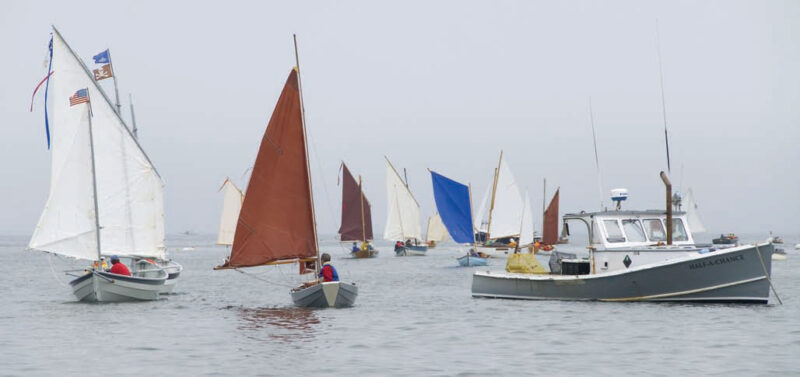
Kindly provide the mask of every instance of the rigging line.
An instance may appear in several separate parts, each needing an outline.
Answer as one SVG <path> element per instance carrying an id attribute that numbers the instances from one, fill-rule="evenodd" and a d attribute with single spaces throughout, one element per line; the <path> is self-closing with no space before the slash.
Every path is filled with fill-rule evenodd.
<path id="1" fill-rule="evenodd" d="M 318 155 L 316 151 L 317 149 L 316 144 L 312 135 L 308 134 L 307 136 L 311 144 L 312 148 L 309 148 L 312 150 L 313 156 L 320 174 L 322 175 L 323 182 L 328 182 L 324 171 L 322 168 L 320 160 Z M 322 184 L 323 190 L 325 194 L 326 207 L 329 213 L 330 219 L 336 219 L 331 203 L 331 198 L 327 188 L 327 184 Z M 338 180 L 338 173 L 337 178 Z"/>
<path id="2" fill-rule="evenodd" d="M 767 270 L 765 264 L 758 246 L 758 243 L 755 243 L 756 253 L 761 264 L 764 275 L 769 284 L 769 286 L 777 299 L 780 305 L 782 305 L 782 301 L 779 296 L 777 291 L 775 289 L 771 280 L 770 275 Z"/>
<path id="3" fill-rule="evenodd" d="M 265 279 L 259 277 L 240 270 L 241 269 L 235 268 L 234 269 L 234 270 L 242 274 L 250 277 L 257 280 L 271 284 L 290 288 L 294 288 L 294 286 L 285 284 L 283 283 L 279 283 Z"/>
<path id="4" fill-rule="evenodd" d="M 48 254 L 48 260 L 53 277 L 57 282 L 63 286 L 68 287 L 69 285 L 58 278 L 54 268 L 53 266 L 52 259 L 53 254 Z"/>
<path id="5" fill-rule="evenodd" d="M 660 41 L 660 36 L 658 23 L 658 19 L 656 19 L 656 43 L 659 71 L 660 85 L 661 93 L 662 111 L 664 126 L 664 133 L 665 139 L 666 153 L 668 172 L 671 176 L 671 169 L 669 147 L 669 140 L 667 128 L 667 119 L 665 103 L 664 85 L 663 78 L 663 70 L 661 54 Z"/>
<path id="6" fill-rule="evenodd" d="M 593 116 L 593 110 L 591 96 L 589 99 L 590 121 L 592 129 L 593 142 L 597 174 L 598 176 L 598 184 L 600 200 L 600 210 L 603 210 L 603 190 L 601 170 L 600 169 L 598 152 L 596 138 L 596 134 Z"/>

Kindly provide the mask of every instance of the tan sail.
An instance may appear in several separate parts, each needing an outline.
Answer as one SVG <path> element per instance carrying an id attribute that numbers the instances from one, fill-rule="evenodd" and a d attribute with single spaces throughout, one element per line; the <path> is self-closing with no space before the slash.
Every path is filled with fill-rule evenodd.
<path id="1" fill-rule="evenodd" d="M 313 207 L 302 114 L 302 108 L 297 71 L 293 69 L 290 73 L 267 127 L 258 152 L 238 221 L 230 257 L 221 268 L 257 266 L 285 260 L 316 258 L 318 248 L 315 229 Z"/>

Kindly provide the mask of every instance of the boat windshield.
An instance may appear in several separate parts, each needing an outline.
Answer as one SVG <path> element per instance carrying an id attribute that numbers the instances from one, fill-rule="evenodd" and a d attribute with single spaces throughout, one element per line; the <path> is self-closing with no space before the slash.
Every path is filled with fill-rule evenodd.
<path id="1" fill-rule="evenodd" d="M 673 218 L 672 222 L 673 232 L 673 241 L 688 241 L 688 237 L 681 219 Z"/>
<path id="2" fill-rule="evenodd" d="M 644 222 L 645 230 L 646 228 L 648 238 L 652 241 L 663 241 L 666 239 L 665 235 L 665 231 L 663 226 L 661 220 L 657 219 L 645 219 Z"/>
<path id="3" fill-rule="evenodd" d="M 606 230 L 607 236 L 607 242 L 614 243 L 625 242 L 625 238 L 618 224 L 617 220 L 604 220 L 603 222 Z"/>
<path id="4" fill-rule="evenodd" d="M 629 242 L 646 242 L 646 239 L 644 231 L 638 220 L 632 219 L 622 220 L 623 229 L 627 238 Z"/>

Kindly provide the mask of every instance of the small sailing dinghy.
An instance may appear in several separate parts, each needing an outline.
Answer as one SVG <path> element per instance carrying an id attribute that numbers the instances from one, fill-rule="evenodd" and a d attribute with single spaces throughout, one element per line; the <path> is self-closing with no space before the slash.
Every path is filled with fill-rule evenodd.
<path id="1" fill-rule="evenodd" d="M 497 167 L 494 174 L 491 187 L 485 196 L 475 221 L 475 227 L 479 232 L 479 238 L 482 242 L 476 250 L 497 258 L 504 258 L 513 251 L 519 238 L 519 226 L 522 215 L 523 199 L 516 180 L 501 151 Z M 484 228 L 483 217 L 487 217 Z"/>
<path id="2" fill-rule="evenodd" d="M 542 237 L 539 250 L 540 251 L 548 252 L 553 251 L 554 247 L 560 240 L 558 231 L 559 217 L 559 211 L 560 189 L 557 189 L 550 202 L 547 208 L 543 213 Z"/>
<path id="3" fill-rule="evenodd" d="M 429 248 L 435 248 L 438 243 L 444 242 L 448 240 L 449 236 L 447 229 L 442 221 L 442 220 L 438 212 L 428 218 L 426 233 L 426 243 Z"/>
<path id="4" fill-rule="evenodd" d="M 421 234 L 420 207 L 410 190 L 406 180 L 404 181 L 389 160 L 385 157 L 387 193 L 387 205 L 388 205 L 386 226 L 384 232 L 384 239 L 396 241 L 394 249 L 397 256 L 424 256 L 428 247 L 424 243 L 420 244 Z"/>
<path id="5" fill-rule="evenodd" d="M 343 161 L 341 165 L 342 169 L 343 186 L 342 197 L 342 215 L 341 224 L 338 232 L 342 242 L 353 241 L 354 249 L 351 249 L 351 255 L 356 258 L 368 258 L 377 256 L 378 252 L 372 245 L 373 233 L 371 221 L 371 207 L 369 202 L 364 195 L 360 175 L 357 183 L 344 162 Z M 356 241 L 361 243 L 361 246 L 357 245 Z"/>
<path id="6" fill-rule="evenodd" d="M 435 203 L 442 220 L 450 235 L 457 244 L 471 244 L 471 249 L 463 256 L 458 258 L 459 265 L 465 267 L 487 265 L 487 256 L 479 254 L 475 248 L 476 243 L 472 217 L 471 192 L 469 187 L 430 170 L 432 181 Z"/>
<path id="7" fill-rule="evenodd" d="M 244 193 L 228 178 L 226 178 L 219 190 L 223 192 L 224 197 L 219 229 L 218 234 L 217 245 L 232 246 L 236 227 L 244 198 Z"/>
<path id="8" fill-rule="evenodd" d="M 214 269 L 230 269 L 291 263 L 299 263 L 301 274 L 315 273 L 315 279 L 292 289 L 291 294 L 294 304 L 301 307 L 351 307 L 356 299 L 359 290 L 355 284 L 338 281 L 320 282 L 316 279 L 320 272 L 319 248 L 314 209 L 312 185 L 308 156 L 306 130 L 298 61 L 297 66 L 290 72 L 261 142 L 238 219 L 230 255 L 223 264 Z"/>
<path id="9" fill-rule="evenodd" d="M 52 127 L 52 165 L 50 195 L 29 244 L 29 248 L 93 262 L 91 266 L 69 284 L 80 301 L 114 301 L 154 300 L 174 287 L 174 280 L 168 284 L 169 277 L 180 273 L 180 264 L 171 271 L 159 264 L 167 264 L 164 237 L 163 183 L 155 168 L 86 67 L 54 26 L 52 42 L 52 61 L 54 74 L 49 85 Z M 131 276 L 114 274 L 104 271 L 100 262 L 104 257 L 111 254 L 135 261 L 131 265 Z"/>

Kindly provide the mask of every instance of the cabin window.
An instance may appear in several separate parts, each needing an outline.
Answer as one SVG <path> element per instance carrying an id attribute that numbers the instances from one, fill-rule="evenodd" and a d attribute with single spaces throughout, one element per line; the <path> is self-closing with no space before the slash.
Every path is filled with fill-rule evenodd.
<path id="1" fill-rule="evenodd" d="M 623 229 L 625 233 L 629 242 L 646 242 L 645 232 L 644 231 L 638 220 L 630 219 L 622 220 Z"/>
<path id="2" fill-rule="evenodd" d="M 625 242 L 626 240 L 618 224 L 617 220 L 604 220 L 603 222 L 606 230 L 607 236 L 607 241 L 613 243 Z"/>
<path id="3" fill-rule="evenodd" d="M 682 220 L 677 218 L 672 218 L 673 236 L 673 241 L 688 241 L 688 237 L 684 226 Z"/>
<path id="4" fill-rule="evenodd" d="M 665 231 L 661 221 L 658 219 L 644 219 L 644 224 L 648 238 L 652 241 L 666 241 L 666 236 Z"/>

